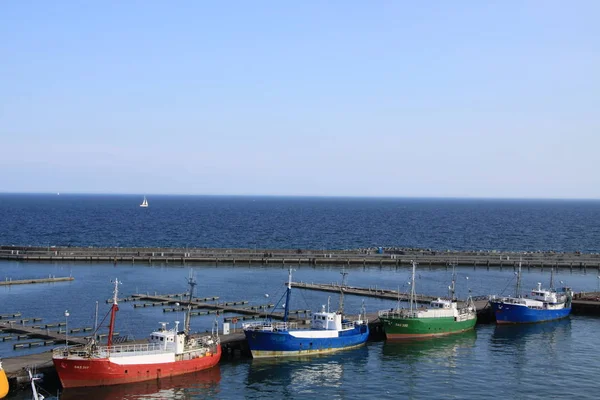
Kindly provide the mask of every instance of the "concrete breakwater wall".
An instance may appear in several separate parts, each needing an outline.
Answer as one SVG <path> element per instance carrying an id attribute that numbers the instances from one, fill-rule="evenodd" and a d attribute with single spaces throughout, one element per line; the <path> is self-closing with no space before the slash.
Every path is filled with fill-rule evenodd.
<path id="1" fill-rule="evenodd" d="M 423 265 L 442 266 L 454 263 L 463 266 L 516 267 L 521 260 L 523 267 L 546 267 L 588 269 L 586 268 L 600 269 L 600 254 L 591 253 L 523 252 L 471 251 L 439 251 L 420 249 L 361 249 L 339 250 L 315 249 L 224 249 L 202 248 L 134 248 L 112 247 L 68 247 L 0 246 L 0 259 L 32 261 L 69 261 L 151 263 L 155 262 L 194 263 L 222 263 L 235 264 L 239 263 L 280 264 L 375 265 L 410 265 L 412 259 Z"/>
<path id="2" fill-rule="evenodd" d="M 46 278 L 35 279 L 13 280 L 6 277 L 5 281 L 0 281 L 0 286 L 21 285 L 25 284 L 48 283 L 62 282 L 67 281 L 71 281 L 75 279 L 72 277 L 50 277 Z"/>

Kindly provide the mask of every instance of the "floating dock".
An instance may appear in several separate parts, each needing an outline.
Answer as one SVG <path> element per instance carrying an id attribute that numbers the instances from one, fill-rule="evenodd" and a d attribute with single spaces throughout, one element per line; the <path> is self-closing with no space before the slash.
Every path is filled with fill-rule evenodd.
<path id="1" fill-rule="evenodd" d="M 64 343 L 66 338 L 63 330 L 58 329 L 54 327 L 56 324 L 29 326 L 25 325 L 16 321 L 0 321 L 0 329 L 1 331 L 25 335 L 32 338 L 37 338 L 41 339 L 45 342 Z M 74 336 L 68 336 L 69 345 L 84 344 L 89 341 L 85 338 Z M 69 331 L 74 334 L 76 331 L 81 331 L 89 328 L 74 328 Z M 20 347 L 27 347 L 25 346 L 17 346 Z"/>
<path id="2" fill-rule="evenodd" d="M 188 304 L 194 309 L 204 309 L 208 310 L 205 314 L 215 314 L 234 313 L 242 316 L 238 317 L 231 317 L 231 319 L 236 318 L 242 319 L 246 316 L 258 318 L 265 315 L 265 311 L 275 306 L 270 304 L 255 306 L 244 306 L 249 301 L 226 302 L 219 304 L 206 303 L 200 299 L 194 299 L 190 302 L 186 299 L 175 299 L 166 295 L 162 296 L 158 295 L 136 294 L 130 297 L 140 301 L 150 301 L 151 303 L 136 304 L 137 306 L 146 307 L 151 307 L 155 304 L 160 306 L 170 304 L 178 303 L 182 308 L 164 308 L 163 311 L 166 312 L 183 311 Z M 302 323 L 306 323 L 306 312 L 304 319 L 298 316 L 303 313 L 295 311 L 296 316 L 290 315 L 288 320 Z M 283 319 L 283 312 L 272 312 L 268 315 L 274 319 Z M 199 312 L 194 315 L 206 315 Z M 194 316 L 193 312 L 190 316 Z"/>
<path id="3" fill-rule="evenodd" d="M 344 294 L 357 295 L 367 297 L 372 297 L 391 300 L 406 301 L 410 298 L 410 293 L 400 292 L 393 290 L 373 288 L 364 288 L 344 285 L 343 290 Z M 329 292 L 340 293 L 342 287 L 338 284 L 321 284 L 298 282 L 292 282 L 292 287 L 303 289 Z M 427 304 L 438 298 L 436 297 L 424 295 L 415 295 L 415 302 L 422 304 Z"/>

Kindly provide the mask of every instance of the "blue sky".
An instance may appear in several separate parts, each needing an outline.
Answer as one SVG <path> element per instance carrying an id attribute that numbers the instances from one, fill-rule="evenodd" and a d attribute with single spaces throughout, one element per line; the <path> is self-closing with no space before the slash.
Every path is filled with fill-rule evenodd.
<path id="1" fill-rule="evenodd" d="M 451 2 L 353 1 L 252 2 L 76 1 L 17 1 L 0 3 L 0 192 L 226 194 L 433 197 L 600 198 L 600 23 L 600 1 L 455 1 Z"/>

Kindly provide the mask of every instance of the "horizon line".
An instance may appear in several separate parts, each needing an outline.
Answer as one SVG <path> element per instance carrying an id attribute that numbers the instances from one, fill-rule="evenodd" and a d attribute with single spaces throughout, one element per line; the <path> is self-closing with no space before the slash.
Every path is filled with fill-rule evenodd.
<path id="1" fill-rule="evenodd" d="M 0 191 L 0 195 L 78 195 L 89 196 L 93 195 L 108 196 L 152 196 L 165 197 L 169 196 L 210 197 L 258 197 L 263 198 L 267 197 L 276 198 L 319 198 L 374 199 L 411 199 L 434 200 L 548 200 L 571 201 L 599 201 L 600 198 L 583 197 L 579 198 L 543 197 L 504 197 L 482 196 L 419 196 L 367 195 L 337 195 L 315 194 L 222 194 L 206 193 L 202 194 L 194 193 L 158 193 L 142 194 L 138 193 L 96 192 L 25 192 L 15 191 L 17 192 Z"/>

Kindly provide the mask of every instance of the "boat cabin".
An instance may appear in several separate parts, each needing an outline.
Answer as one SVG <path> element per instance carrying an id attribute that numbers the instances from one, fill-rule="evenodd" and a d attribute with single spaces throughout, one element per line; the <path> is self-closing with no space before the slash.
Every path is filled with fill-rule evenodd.
<path id="1" fill-rule="evenodd" d="M 538 285 L 536 289 L 532 290 L 531 295 L 532 299 L 548 303 L 556 303 L 560 302 L 558 295 L 555 291 L 546 290 L 542 289 L 541 285 L 538 281 Z"/>
<path id="2" fill-rule="evenodd" d="M 313 314 L 311 324 L 311 329 L 332 330 L 342 330 L 342 315 L 338 313 L 326 312 L 324 304 L 321 311 Z"/>
<path id="3" fill-rule="evenodd" d="M 178 329 L 179 321 L 175 321 L 175 329 L 167 330 L 166 326 L 168 323 L 164 322 L 160 322 L 161 328 L 157 331 L 152 332 L 149 337 L 148 340 L 149 343 L 163 350 L 173 350 L 178 353 L 182 351 L 184 346 L 185 338 L 185 334 L 177 334 Z"/>
<path id="4" fill-rule="evenodd" d="M 450 309 L 451 307 L 452 302 L 448 300 L 444 300 L 440 298 L 437 299 L 430 302 L 430 308 L 435 309 Z"/>

